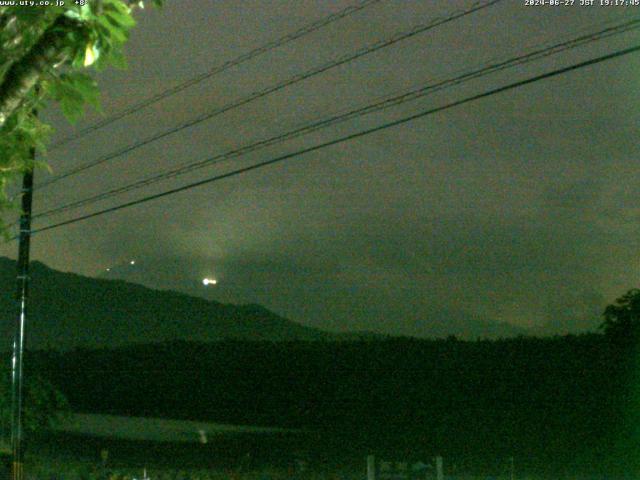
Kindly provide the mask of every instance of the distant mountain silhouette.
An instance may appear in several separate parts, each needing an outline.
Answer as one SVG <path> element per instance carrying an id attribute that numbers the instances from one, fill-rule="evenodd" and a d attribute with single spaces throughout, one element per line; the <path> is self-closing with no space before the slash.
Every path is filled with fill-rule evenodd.
<path id="1" fill-rule="evenodd" d="M 441 338 L 453 335 L 461 339 L 469 340 L 507 338 L 533 334 L 529 329 L 508 323 L 454 309 L 442 309 L 428 318 L 414 319 L 409 329 L 405 330 L 407 336 L 423 338 Z"/>
<path id="2" fill-rule="evenodd" d="M 31 266 L 31 292 L 27 347 L 33 349 L 58 349 L 111 347 L 137 343 L 163 342 L 177 340 L 206 342 L 230 339 L 253 341 L 325 341 L 376 340 L 389 336 L 367 331 L 335 333 L 301 325 L 255 304 L 241 305 L 225 304 L 173 291 L 156 290 L 122 280 L 98 279 L 54 270 L 35 260 Z M 528 334 L 527 330 L 510 324 L 472 317 L 454 312 L 443 312 L 436 318 L 416 322 L 405 335 L 420 337 L 445 337 L 452 334 L 466 339 L 509 337 Z M 16 314 L 16 305 L 14 300 L 16 261 L 0 257 L 0 305 L 2 321 L 0 348 L 5 349 L 10 346 L 12 328 Z"/>
<path id="3" fill-rule="evenodd" d="M 331 340 L 336 335 L 289 321 L 258 305 L 229 305 L 170 291 L 160 291 L 119 280 L 102 280 L 54 270 L 39 262 L 32 262 L 31 269 L 30 310 L 27 347 L 34 349 L 50 348 L 64 350 L 79 347 L 89 348 L 176 340 L 213 341 L 225 339 L 278 341 L 289 340 Z M 3 328 L 0 349 L 10 347 L 11 329 L 16 315 L 15 292 L 15 261 L 0 257 L 0 306 Z"/>

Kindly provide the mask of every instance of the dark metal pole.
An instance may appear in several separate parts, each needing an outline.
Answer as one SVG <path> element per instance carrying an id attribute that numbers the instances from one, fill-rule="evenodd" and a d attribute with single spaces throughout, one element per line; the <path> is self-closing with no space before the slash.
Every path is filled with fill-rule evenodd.
<path id="1" fill-rule="evenodd" d="M 12 405 L 11 428 L 11 440 L 13 460 L 12 467 L 12 480 L 23 480 L 22 437 L 23 367 L 23 355 L 25 339 L 25 325 L 27 314 L 27 305 L 29 281 L 29 263 L 33 186 L 34 176 L 32 164 L 23 176 L 22 197 L 22 211 L 20 219 L 19 249 L 17 267 L 17 298 L 19 305 L 14 334 L 12 365 Z M 31 160 L 35 160 L 35 149 L 31 149 Z"/>

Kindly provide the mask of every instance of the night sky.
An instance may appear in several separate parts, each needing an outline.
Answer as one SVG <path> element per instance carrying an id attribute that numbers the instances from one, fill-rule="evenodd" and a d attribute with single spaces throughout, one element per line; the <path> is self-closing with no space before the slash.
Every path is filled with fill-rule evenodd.
<path id="1" fill-rule="evenodd" d="M 114 275 L 154 287 L 180 290 L 224 302 L 259 303 L 299 323 L 332 330 L 365 330 L 420 335 L 431 322 L 486 320 L 561 332 L 595 327 L 602 307 L 638 283 L 640 235 L 640 180 L 638 130 L 640 119 L 640 55 L 635 54 L 530 85 L 266 168 L 34 236 L 32 257 L 54 268 L 94 276 Z M 525 6 L 525 0 L 506 1 L 302 82 L 35 193 L 35 212 L 136 180 L 181 163 L 203 159 L 356 106 L 513 55 L 640 15 L 640 8 Z M 141 11 L 127 51 L 130 66 L 127 71 L 108 70 L 99 74 L 106 116 L 350 4 L 355 1 L 267 0 L 169 1 L 164 9 Z M 385 0 L 290 44 L 223 73 L 50 153 L 49 161 L 56 174 L 265 87 L 473 2 Z M 640 35 L 634 31 L 436 94 L 97 204 L 34 223 L 38 227 L 282 154 L 542 72 L 640 43 Z M 45 114 L 61 139 L 73 131 L 53 109 Z M 16 243 L 2 246 L 1 254 L 15 257 Z M 79 126 L 86 126 L 101 118 L 92 112 Z M 217 286 L 203 287 L 203 277 L 217 278 Z M 42 181 L 50 175 L 43 171 L 35 174 Z"/>

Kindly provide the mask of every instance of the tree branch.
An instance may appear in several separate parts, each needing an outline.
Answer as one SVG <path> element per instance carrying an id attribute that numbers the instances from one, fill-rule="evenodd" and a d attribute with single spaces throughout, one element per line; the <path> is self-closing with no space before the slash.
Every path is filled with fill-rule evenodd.
<path id="1" fill-rule="evenodd" d="M 4 15 L 0 14 L 0 85 L 2 82 L 6 73 L 14 62 L 20 58 L 36 43 L 38 39 L 51 25 L 57 17 L 50 15 L 45 9 L 41 9 L 43 13 L 39 14 L 31 14 L 28 16 L 20 16 L 15 12 L 7 11 Z"/>
<path id="2" fill-rule="evenodd" d="M 77 28 L 80 24 L 62 14 L 39 39 L 35 45 L 19 60 L 13 64 L 6 74 L 4 80 L 0 86 L 0 128 L 5 124 L 7 120 L 20 106 L 26 96 L 36 84 L 44 72 L 68 60 L 71 53 L 66 35 L 70 28 Z"/>

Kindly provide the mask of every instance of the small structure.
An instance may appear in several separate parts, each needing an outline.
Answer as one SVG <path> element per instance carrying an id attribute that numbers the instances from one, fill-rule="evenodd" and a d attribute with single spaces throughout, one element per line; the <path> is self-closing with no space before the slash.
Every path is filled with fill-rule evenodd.
<path id="1" fill-rule="evenodd" d="M 433 459 L 433 464 L 429 464 L 422 462 L 411 463 L 406 461 L 393 461 L 376 459 L 372 454 L 367 457 L 367 480 L 429 480 L 433 478 L 437 480 L 444 480 L 443 469 L 443 460 L 441 456 L 438 456 Z"/>

